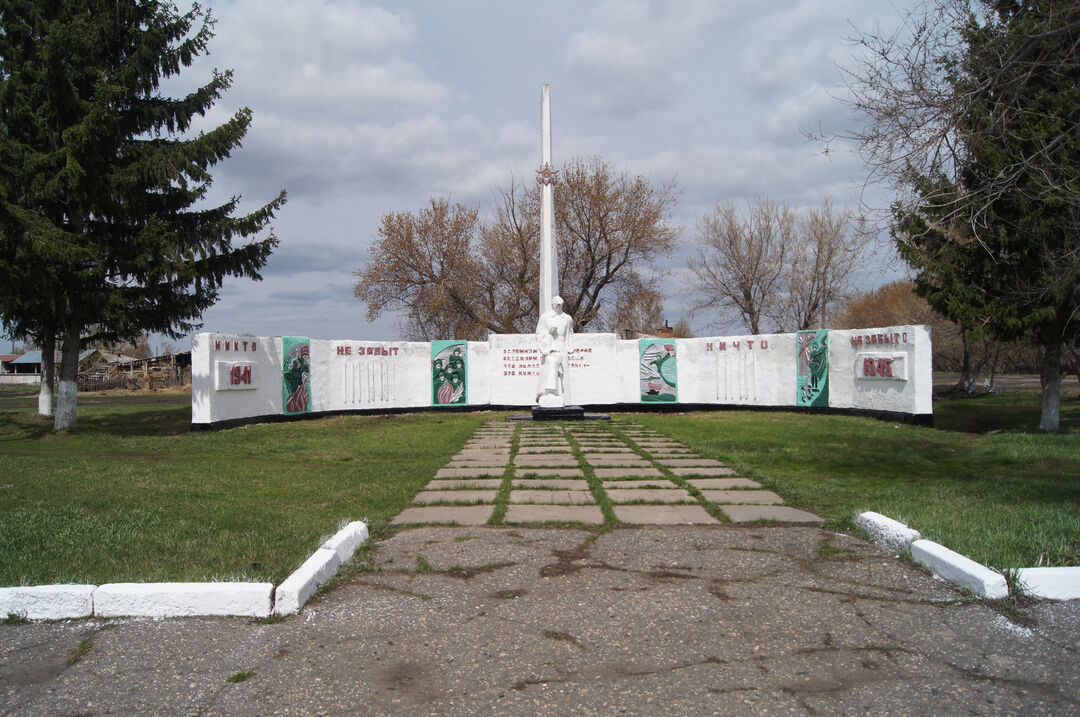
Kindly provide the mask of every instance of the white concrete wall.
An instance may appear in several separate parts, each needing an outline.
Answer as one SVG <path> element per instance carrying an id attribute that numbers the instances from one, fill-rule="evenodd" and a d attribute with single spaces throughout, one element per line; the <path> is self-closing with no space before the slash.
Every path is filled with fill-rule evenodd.
<path id="1" fill-rule="evenodd" d="M 492 351 L 489 342 L 467 342 L 467 400 L 470 405 L 482 406 L 492 404 L 491 396 L 494 379 L 491 358 Z M 428 383 L 431 384 L 430 365 Z"/>
<path id="2" fill-rule="evenodd" d="M 0 385 L 39 385 L 41 380 L 40 374 L 26 374 L 4 373 L 0 375 Z"/>
<path id="3" fill-rule="evenodd" d="M 617 403 L 624 404 L 641 404 L 640 379 L 640 353 L 638 340 L 620 340 L 617 342 L 616 355 L 615 374 Z"/>
<path id="4" fill-rule="evenodd" d="M 932 413 L 932 356 L 930 327 L 909 325 L 855 330 L 829 331 L 829 407 L 899 412 L 919 415 Z"/>
<path id="5" fill-rule="evenodd" d="M 829 407 L 923 415 L 932 414 L 931 332 L 927 326 L 903 326 L 829 332 Z M 675 339 L 678 403 L 788 407 L 796 406 L 796 333 L 749 336 L 744 335 Z M 310 340 L 311 412 L 429 407 L 432 403 L 431 344 L 422 342 L 376 342 L 345 340 Z M 256 337 L 205 333 L 192 338 L 192 423 L 203 424 L 283 413 L 281 337 Z M 467 398 L 469 406 L 531 406 L 535 402 L 540 358 L 533 334 L 491 335 L 488 341 L 467 343 Z M 641 404 L 640 341 L 618 341 L 613 334 L 576 334 L 570 361 L 569 403 L 583 405 Z"/>
<path id="6" fill-rule="evenodd" d="M 723 405 L 792 406 L 796 395 L 795 368 L 795 334 L 771 334 L 677 339 L 678 398 L 680 403 L 705 403 Z"/>
<path id="7" fill-rule="evenodd" d="M 247 335 L 200 333 L 192 337 L 192 422 L 198 424 L 270 415 L 282 414 L 282 337 L 258 337 Z M 230 371 L 234 368 L 251 369 L 249 374 L 241 374 L 240 380 L 230 383 Z"/>
<path id="8" fill-rule="evenodd" d="M 430 344 L 423 342 L 385 342 L 338 340 L 311 340 L 312 412 L 390 408 L 404 408 L 431 405 Z"/>

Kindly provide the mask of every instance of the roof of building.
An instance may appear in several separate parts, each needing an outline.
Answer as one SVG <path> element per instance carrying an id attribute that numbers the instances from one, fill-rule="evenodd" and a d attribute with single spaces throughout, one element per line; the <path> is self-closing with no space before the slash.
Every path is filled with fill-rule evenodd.
<path id="1" fill-rule="evenodd" d="M 36 364 L 41 363 L 41 351 L 36 349 L 27 352 L 7 363 L 16 364 Z M 79 359 L 81 360 L 91 352 L 85 351 L 80 353 Z M 56 362 L 59 363 L 59 356 Z"/>
<path id="2" fill-rule="evenodd" d="M 14 359 L 8 362 L 14 364 L 26 364 L 41 363 L 41 354 L 40 350 L 34 350 L 25 353 Z"/>

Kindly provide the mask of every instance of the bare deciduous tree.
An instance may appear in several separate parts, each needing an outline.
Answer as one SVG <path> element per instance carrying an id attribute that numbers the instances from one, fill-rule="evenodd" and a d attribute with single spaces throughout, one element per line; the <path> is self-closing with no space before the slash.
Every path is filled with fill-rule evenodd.
<path id="1" fill-rule="evenodd" d="M 795 215 L 788 207 L 764 199 L 747 206 L 745 220 L 734 203 L 720 203 L 700 219 L 696 232 L 698 244 L 696 255 L 689 259 L 688 264 L 698 281 L 697 289 L 701 299 L 694 310 L 716 309 L 730 318 L 739 318 L 752 334 L 761 333 L 762 322 L 768 315 L 776 293 L 782 282 L 786 252 L 795 244 Z"/>
<path id="2" fill-rule="evenodd" d="M 600 329 L 616 333 L 627 330 L 633 334 L 652 334 L 663 322 L 663 296 L 657 291 L 647 286 L 617 293 L 613 308 L 600 314 L 593 324 Z"/>
<path id="3" fill-rule="evenodd" d="M 509 188 L 499 188 L 490 224 L 481 224 L 478 210 L 450 204 L 449 200 L 432 198 L 429 206 L 416 213 L 391 212 L 384 216 L 372 246 L 370 263 L 356 274 L 355 296 L 366 304 L 369 321 L 390 309 L 403 312 L 402 334 L 412 339 L 481 338 L 487 333 L 532 333 L 538 315 L 540 196 L 538 186 L 525 186 L 511 179 Z M 555 187 L 555 226 L 560 290 L 566 312 L 573 316 L 579 331 L 597 319 L 601 312 L 633 297 L 655 296 L 654 261 L 672 249 L 678 230 L 668 219 L 676 197 L 672 182 L 655 186 L 645 177 L 616 172 L 600 157 L 587 160 L 573 159 L 564 164 Z"/>
<path id="4" fill-rule="evenodd" d="M 830 311 L 846 293 L 852 273 L 863 255 L 850 213 L 837 211 L 829 201 L 801 212 L 793 207 L 763 199 L 748 206 L 743 216 L 733 203 L 720 203 L 701 219 L 697 229 L 698 251 L 688 264 L 698 281 L 697 290 L 702 298 L 695 310 L 718 309 L 730 319 L 739 319 L 751 334 L 765 330 L 798 330 L 825 325 Z"/>
<path id="5" fill-rule="evenodd" d="M 801 330 L 826 327 L 832 310 L 844 297 L 849 287 L 851 276 L 863 256 L 860 233 L 856 231 L 850 213 L 838 211 L 827 199 L 820 207 L 810 207 L 797 218 L 797 238 L 793 246 L 789 247 L 783 274 L 784 291 L 778 295 L 778 312 L 774 317 L 777 326 L 783 330 Z"/>
<path id="6" fill-rule="evenodd" d="M 370 321 L 388 309 L 401 309 L 405 311 L 403 333 L 408 337 L 421 340 L 440 338 L 478 338 L 489 318 L 480 314 L 485 308 L 478 305 L 475 278 L 481 274 L 473 250 L 479 231 L 477 211 L 458 204 L 451 207 L 449 200 L 432 198 L 429 205 L 415 214 L 404 212 L 391 212 L 383 216 L 367 267 L 358 274 L 353 294 L 367 305 L 367 316 Z"/>

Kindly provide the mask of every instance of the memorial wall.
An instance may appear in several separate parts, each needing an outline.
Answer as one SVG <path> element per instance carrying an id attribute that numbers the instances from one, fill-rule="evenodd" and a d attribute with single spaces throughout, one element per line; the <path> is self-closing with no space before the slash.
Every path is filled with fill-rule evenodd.
<path id="1" fill-rule="evenodd" d="M 613 334 L 575 334 L 569 362 L 568 404 L 610 409 L 676 405 L 838 409 L 902 415 L 924 423 L 932 419 L 931 333 L 928 326 L 898 326 L 860 330 L 815 330 L 783 334 L 677 339 L 617 340 Z M 383 342 L 199 333 L 192 340 L 192 425 L 196 428 L 319 413 L 452 407 L 530 407 L 536 403 L 540 359 L 534 334 L 492 335 L 488 341 Z"/>

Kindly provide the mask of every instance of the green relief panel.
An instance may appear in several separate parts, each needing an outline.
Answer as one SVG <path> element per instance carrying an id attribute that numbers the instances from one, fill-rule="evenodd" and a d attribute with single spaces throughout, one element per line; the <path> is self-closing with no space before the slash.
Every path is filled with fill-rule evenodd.
<path id="1" fill-rule="evenodd" d="M 309 413 L 311 409 L 310 362 L 310 340 L 305 337 L 282 337 L 283 403 L 283 413 L 287 415 Z"/>
<path id="2" fill-rule="evenodd" d="M 432 405 L 467 405 L 467 345 L 465 341 L 440 340 L 432 342 Z"/>
<path id="3" fill-rule="evenodd" d="M 675 341 L 670 339 L 639 339 L 639 369 L 641 402 L 677 402 L 676 346 Z"/>
<path id="4" fill-rule="evenodd" d="M 797 379 L 796 386 L 797 390 L 796 405 L 811 407 L 825 407 L 829 406 L 828 385 L 828 330 L 823 330 L 797 331 L 796 352 Z"/>

